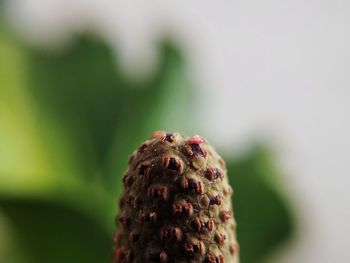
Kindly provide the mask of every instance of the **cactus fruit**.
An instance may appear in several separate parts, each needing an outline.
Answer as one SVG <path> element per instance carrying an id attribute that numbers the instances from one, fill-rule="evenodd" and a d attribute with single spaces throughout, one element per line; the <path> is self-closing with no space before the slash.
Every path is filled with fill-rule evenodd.
<path id="1" fill-rule="evenodd" d="M 115 247 L 114 254 L 114 263 L 134 263 L 149 262 L 172 263 L 190 262 L 217 263 L 231 263 L 238 262 L 238 244 L 236 240 L 236 225 L 231 204 L 232 189 L 228 182 L 224 160 L 215 151 L 201 136 L 194 136 L 186 139 L 177 133 L 168 133 L 160 131 L 153 133 L 151 139 L 145 142 L 130 156 L 128 169 L 123 177 L 124 192 L 120 200 L 120 212 L 116 220 L 119 227 L 114 236 Z"/>

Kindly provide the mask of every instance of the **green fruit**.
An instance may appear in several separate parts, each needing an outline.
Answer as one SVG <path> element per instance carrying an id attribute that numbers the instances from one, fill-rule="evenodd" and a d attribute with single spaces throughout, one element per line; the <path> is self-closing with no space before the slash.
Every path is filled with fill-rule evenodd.
<path id="1" fill-rule="evenodd" d="M 168 133 L 160 131 L 152 133 L 152 139 L 143 143 L 129 158 L 129 167 L 123 178 L 124 186 L 124 192 L 120 202 L 120 213 L 117 218 L 119 227 L 115 234 L 114 240 L 115 244 L 114 259 L 116 263 L 132 263 L 149 262 L 174 263 L 182 262 L 231 263 L 238 261 L 238 244 L 236 240 L 236 227 L 231 202 L 231 196 L 233 191 L 228 182 L 225 162 L 207 142 L 200 136 L 185 138 L 177 133 Z"/>

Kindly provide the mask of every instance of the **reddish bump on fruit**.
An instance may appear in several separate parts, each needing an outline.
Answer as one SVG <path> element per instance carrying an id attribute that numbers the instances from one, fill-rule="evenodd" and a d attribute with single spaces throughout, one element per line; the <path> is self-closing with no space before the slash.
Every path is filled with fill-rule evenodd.
<path id="1" fill-rule="evenodd" d="M 199 194 L 203 193 L 203 189 L 204 187 L 202 181 L 197 180 L 193 179 L 188 179 L 184 177 L 180 179 L 180 187 L 185 190 L 190 191 L 192 191 Z"/>
<path id="2" fill-rule="evenodd" d="M 225 263 L 225 260 L 223 256 L 221 255 L 218 256 L 208 255 L 205 261 L 205 263 Z"/>
<path id="3" fill-rule="evenodd" d="M 116 218 L 118 229 L 114 236 L 114 263 L 138 263 L 142 262 L 169 263 L 199 262 L 206 263 L 237 263 L 239 247 L 236 238 L 236 223 L 234 219 L 231 201 L 232 189 L 228 181 L 225 163 L 210 144 L 203 138 L 197 135 L 190 137 L 185 137 L 178 133 L 161 131 L 152 133 L 152 139 L 147 140 L 138 147 L 129 159 L 128 168 L 122 176 L 124 190 L 119 202 L 119 214 Z"/>
<path id="4" fill-rule="evenodd" d="M 157 213 L 155 212 L 149 212 L 141 211 L 140 214 L 139 218 L 142 223 L 149 222 L 155 223 L 157 219 Z"/>
<path id="5" fill-rule="evenodd" d="M 124 226 L 125 227 L 129 227 L 131 223 L 131 222 L 130 218 L 128 218 L 125 216 L 120 216 L 118 220 L 120 224 Z"/>
<path id="6" fill-rule="evenodd" d="M 195 227 L 198 232 L 203 232 L 205 230 L 211 231 L 214 227 L 215 224 L 213 220 L 211 219 L 210 219 L 207 221 L 205 221 L 199 217 L 197 217 L 195 221 Z"/>
<path id="7" fill-rule="evenodd" d="M 220 195 L 215 195 L 217 196 L 213 196 L 209 198 L 210 202 L 209 204 L 212 205 L 221 205 L 221 203 L 222 199 Z"/>
<path id="8" fill-rule="evenodd" d="M 166 133 L 163 139 L 163 141 L 166 141 L 171 143 L 175 140 L 175 136 L 177 136 L 173 133 Z"/>
<path id="9" fill-rule="evenodd" d="M 217 231 L 214 236 L 214 238 L 217 244 L 222 245 L 226 240 L 226 235 L 221 233 Z"/>
<path id="10" fill-rule="evenodd" d="M 167 133 L 164 131 L 156 131 L 152 133 L 151 136 L 152 139 L 156 139 L 160 138 L 165 137 Z"/>
<path id="11" fill-rule="evenodd" d="M 216 168 L 208 168 L 205 173 L 205 177 L 209 180 L 211 181 L 215 181 L 219 179 L 222 179 L 223 178 L 222 171 L 221 173 L 220 169 Z"/>
<path id="12" fill-rule="evenodd" d="M 181 241 L 182 237 L 182 230 L 178 227 L 166 227 L 161 230 L 160 235 L 162 241 L 167 241 L 167 242 L 171 241 L 175 241 L 177 242 Z"/>
<path id="13" fill-rule="evenodd" d="M 138 173 L 139 175 L 145 177 L 143 178 L 149 179 L 151 172 L 151 165 L 149 164 L 141 164 L 139 168 L 139 172 Z"/>
<path id="14" fill-rule="evenodd" d="M 177 157 L 169 156 L 165 155 L 163 158 L 163 168 L 169 171 L 173 171 L 177 172 L 182 173 L 183 165 L 181 159 Z"/>
<path id="15" fill-rule="evenodd" d="M 123 177 L 123 182 L 125 187 L 127 187 L 131 186 L 134 181 L 134 178 L 132 176 L 128 176 L 130 175 L 126 173 Z"/>
<path id="16" fill-rule="evenodd" d="M 163 201 L 166 201 L 168 199 L 169 195 L 169 190 L 167 186 L 158 186 L 154 187 L 151 187 L 149 191 L 149 195 L 152 197 L 150 198 L 159 199 Z"/>
<path id="17" fill-rule="evenodd" d="M 148 143 L 145 143 L 141 144 L 142 145 L 138 148 L 138 152 L 140 153 L 143 153 L 148 146 Z"/>
<path id="18" fill-rule="evenodd" d="M 191 243 L 185 243 L 184 247 L 186 255 L 190 257 L 194 257 L 197 255 L 195 254 L 202 255 L 203 255 L 205 251 L 205 248 L 203 242 L 197 240 L 195 241 L 191 241 Z"/>
<path id="19" fill-rule="evenodd" d="M 232 211 L 226 211 L 224 210 L 220 212 L 220 215 L 221 221 L 225 223 L 226 222 L 232 217 L 231 212 Z"/>
<path id="20" fill-rule="evenodd" d="M 198 135 L 195 135 L 191 137 L 185 142 L 188 144 L 200 144 L 204 142 L 206 142 L 205 139 Z"/>
<path id="21" fill-rule="evenodd" d="M 193 212 L 193 207 L 191 203 L 185 201 L 181 201 L 173 204 L 173 214 L 177 216 L 185 216 L 189 217 L 192 216 Z"/>
<path id="22" fill-rule="evenodd" d="M 238 253 L 240 248 L 238 243 L 234 243 L 230 245 L 229 249 L 231 254 L 234 255 Z"/>
<path id="23" fill-rule="evenodd" d="M 130 207 L 135 208 L 136 208 L 137 204 L 137 197 L 134 195 L 130 195 L 126 197 L 126 202 Z"/>
<path id="24" fill-rule="evenodd" d="M 199 144 L 190 144 L 190 148 L 188 150 L 191 157 L 199 156 L 201 157 L 205 157 L 206 155 L 205 149 L 204 151 Z"/>

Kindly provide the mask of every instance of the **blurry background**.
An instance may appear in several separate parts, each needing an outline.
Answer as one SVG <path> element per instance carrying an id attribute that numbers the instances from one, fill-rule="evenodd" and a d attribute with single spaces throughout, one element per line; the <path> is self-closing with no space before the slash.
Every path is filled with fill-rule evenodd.
<path id="1" fill-rule="evenodd" d="M 156 1 L 30 0 L 24 1 L 12 0 L 1 4 L 0 47 L 0 262 L 110 262 L 117 200 L 121 190 L 120 177 L 129 154 L 154 130 L 163 129 L 189 134 L 200 134 L 207 138 L 227 160 L 230 178 L 235 190 L 233 200 L 239 228 L 238 238 L 241 245 L 241 262 L 348 262 L 350 258 L 347 249 L 350 239 L 350 213 L 347 208 L 350 196 L 347 190 L 350 184 L 350 139 L 350 86 L 350 3 L 346 1 L 223 1 L 219 4 L 211 1 Z"/>

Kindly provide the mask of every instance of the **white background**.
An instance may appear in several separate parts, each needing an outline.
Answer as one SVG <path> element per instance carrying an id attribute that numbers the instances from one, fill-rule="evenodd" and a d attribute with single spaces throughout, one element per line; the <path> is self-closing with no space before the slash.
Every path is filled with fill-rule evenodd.
<path id="1" fill-rule="evenodd" d="M 68 36 L 67 32 L 93 25 L 110 37 L 121 52 L 127 70 L 141 72 L 144 66 L 155 60 L 155 42 L 165 34 L 173 36 L 188 58 L 190 74 L 197 85 L 196 93 L 198 97 L 197 116 L 199 129 L 205 130 L 213 143 L 224 149 L 244 148 L 253 140 L 262 135 L 273 143 L 277 151 L 288 194 L 296 210 L 300 228 L 293 242 L 270 261 L 287 263 L 304 262 L 350 262 L 349 246 L 350 242 L 350 139 L 350 1 L 327 0 L 247 1 L 197 1 L 179 0 L 175 1 L 155 0 L 142 1 L 44 0 L 11 1 L 10 9 L 15 21 L 38 42 L 47 41 L 55 44 Z"/>

